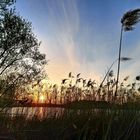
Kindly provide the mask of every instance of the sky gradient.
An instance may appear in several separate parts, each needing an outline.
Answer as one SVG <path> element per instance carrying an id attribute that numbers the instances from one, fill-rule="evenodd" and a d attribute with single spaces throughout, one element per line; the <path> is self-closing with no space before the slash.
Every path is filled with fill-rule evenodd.
<path id="1" fill-rule="evenodd" d="M 114 60 L 116 60 L 118 56 L 118 51 L 120 32 L 121 23 L 120 22 L 122 15 L 127 11 L 131 9 L 140 8 L 140 1 L 138 0 L 118 0 L 17 0 L 16 4 L 16 8 L 19 14 L 29 21 L 32 22 L 33 30 L 39 40 L 42 41 L 41 48 L 41 52 L 45 53 L 48 60 L 50 60 L 47 65 L 46 70 L 50 79 L 54 83 L 60 83 L 61 79 L 66 78 L 69 72 L 73 72 L 74 75 L 80 72 L 82 77 L 87 78 L 91 78 L 100 81 L 103 77 L 108 68 Z M 130 74 L 130 80 L 134 80 L 135 76 L 140 74 L 140 23 L 136 25 L 135 31 L 127 32 L 123 33 L 122 56 L 134 58 L 130 62 L 121 63 L 121 79 Z M 115 75 L 116 71 L 117 65 L 114 65 L 113 68 Z"/>

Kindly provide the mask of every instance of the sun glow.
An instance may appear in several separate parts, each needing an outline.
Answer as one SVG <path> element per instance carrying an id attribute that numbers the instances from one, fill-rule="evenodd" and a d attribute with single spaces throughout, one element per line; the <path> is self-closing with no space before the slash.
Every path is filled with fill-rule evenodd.
<path id="1" fill-rule="evenodd" d="M 41 103 L 45 102 L 45 96 L 43 95 L 40 96 L 40 101 Z"/>

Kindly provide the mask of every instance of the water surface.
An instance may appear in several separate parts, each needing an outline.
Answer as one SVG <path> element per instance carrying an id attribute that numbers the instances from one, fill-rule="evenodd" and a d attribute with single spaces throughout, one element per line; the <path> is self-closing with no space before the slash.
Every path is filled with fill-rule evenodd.
<path id="1" fill-rule="evenodd" d="M 62 115 L 62 114 L 64 110 L 64 108 L 48 107 L 11 107 L 13 108 L 8 107 L 4 109 L 3 112 L 6 115 L 8 115 L 12 117 L 20 115 L 22 115 L 29 119 L 33 117 L 36 117 L 41 119 L 46 118 L 57 117 L 61 115 Z"/>

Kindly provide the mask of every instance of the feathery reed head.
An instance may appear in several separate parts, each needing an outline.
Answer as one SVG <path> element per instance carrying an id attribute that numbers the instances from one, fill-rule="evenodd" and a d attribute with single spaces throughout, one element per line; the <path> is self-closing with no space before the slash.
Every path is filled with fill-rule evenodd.
<path id="1" fill-rule="evenodd" d="M 140 9 L 138 8 L 139 9 L 131 10 L 129 11 L 124 14 L 121 20 L 121 21 L 124 31 L 130 31 L 134 29 L 134 25 L 138 23 L 140 20 Z"/>
<path id="2" fill-rule="evenodd" d="M 132 59 L 132 58 L 125 57 L 121 57 L 120 60 L 124 62 L 124 61 L 128 61 Z"/>

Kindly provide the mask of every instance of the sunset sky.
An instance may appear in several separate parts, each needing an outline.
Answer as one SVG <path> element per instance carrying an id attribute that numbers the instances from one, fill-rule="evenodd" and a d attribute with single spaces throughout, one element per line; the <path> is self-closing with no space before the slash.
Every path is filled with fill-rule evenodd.
<path id="1" fill-rule="evenodd" d="M 115 59 L 117 59 L 120 33 L 120 27 L 121 25 L 120 20 L 123 14 L 127 11 L 131 9 L 140 8 L 140 0 L 17 0 L 16 5 L 17 10 L 19 14 L 29 21 L 32 22 L 33 30 L 39 40 L 42 41 L 41 47 L 41 51 L 46 54 L 47 59 L 50 60 L 47 65 L 46 70 L 50 79 L 54 83 L 60 83 L 61 79 L 66 78 L 69 72 L 73 72 L 74 75 L 80 72 L 82 77 L 87 78 L 91 78 L 100 81 L 108 68 Z M 135 77 L 135 76 L 140 74 L 140 23 L 136 25 L 135 30 L 130 32 L 125 32 L 123 36 L 122 52 L 122 56 L 134 58 L 128 62 L 121 63 L 121 77 L 124 78 L 125 76 L 130 75 L 132 81 Z M 113 68 L 116 74 L 117 65 L 114 65 Z"/>

